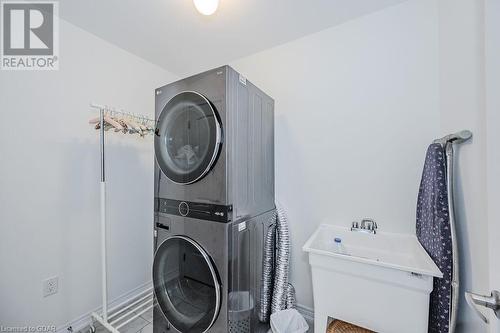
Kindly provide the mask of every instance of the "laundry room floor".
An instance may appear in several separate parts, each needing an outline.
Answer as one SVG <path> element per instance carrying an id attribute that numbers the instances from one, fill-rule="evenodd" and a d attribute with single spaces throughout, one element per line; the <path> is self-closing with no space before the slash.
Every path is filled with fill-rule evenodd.
<path id="1" fill-rule="evenodd" d="M 153 310 L 147 312 L 134 320 L 120 329 L 120 333 L 153 333 Z M 104 327 L 96 322 L 95 325 L 96 333 L 109 333 Z M 308 322 L 309 326 L 309 329 L 308 333 L 314 333 L 314 327 L 312 323 Z M 87 327 L 76 333 L 89 333 L 89 327 Z M 267 333 L 268 329 L 265 329 L 255 333 Z"/>

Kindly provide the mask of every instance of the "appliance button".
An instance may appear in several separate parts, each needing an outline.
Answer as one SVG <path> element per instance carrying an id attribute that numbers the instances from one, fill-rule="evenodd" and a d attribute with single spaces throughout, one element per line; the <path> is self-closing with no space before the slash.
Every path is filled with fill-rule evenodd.
<path id="1" fill-rule="evenodd" d="M 181 216 L 187 216 L 189 213 L 189 205 L 185 202 L 181 202 L 178 207 L 178 210 Z"/>

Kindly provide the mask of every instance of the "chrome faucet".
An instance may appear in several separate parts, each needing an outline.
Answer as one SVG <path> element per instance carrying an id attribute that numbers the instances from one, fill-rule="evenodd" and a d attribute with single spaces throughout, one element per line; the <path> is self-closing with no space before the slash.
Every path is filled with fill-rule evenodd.
<path id="1" fill-rule="evenodd" d="M 367 233 L 376 234 L 378 227 L 377 223 L 372 219 L 370 218 L 363 218 L 360 224 L 357 220 L 352 222 L 351 231 L 363 232 Z"/>

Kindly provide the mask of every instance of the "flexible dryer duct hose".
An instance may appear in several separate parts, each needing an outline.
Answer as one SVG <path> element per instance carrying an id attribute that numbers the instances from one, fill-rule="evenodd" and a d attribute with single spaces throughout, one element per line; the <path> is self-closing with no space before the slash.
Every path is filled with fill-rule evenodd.
<path id="1" fill-rule="evenodd" d="M 275 276 L 274 281 L 273 294 L 271 306 L 271 313 L 286 309 L 287 293 L 289 289 L 288 284 L 290 252 L 290 238 L 287 220 L 284 210 L 279 206 L 277 206 L 276 233 L 276 242 L 277 246 Z"/>
<path id="2" fill-rule="evenodd" d="M 265 322 L 269 320 L 269 314 L 289 308 L 295 307 L 295 291 L 292 285 L 288 283 L 290 254 L 290 238 L 287 220 L 284 210 L 277 204 L 276 225 L 276 230 L 274 233 L 274 228 L 270 228 L 266 234 L 262 277 L 261 306 L 259 314 L 260 321 Z M 276 257 L 274 256 L 276 248 Z"/>
<path id="3" fill-rule="evenodd" d="M 294 286 L 290 283 L 287 284 L 286 301 L 286 309 L 295 308 L 296 308 L 296 297 L 295 290 Z"/>
<path id="4" fill-rule="evenodd" d="M 268 322 L 270 314 L 274 274 L 274 268 L 275 264 L 274 260 L 275 256 L 275 247 L 276 225 L 274 222 L 269 228 L 266 233 L 264 248 L 263 263 L 261 289 L 259 320 L 262 322 Z M 272 215 L 272 219 L 276 220 L 276 213 Z"/>

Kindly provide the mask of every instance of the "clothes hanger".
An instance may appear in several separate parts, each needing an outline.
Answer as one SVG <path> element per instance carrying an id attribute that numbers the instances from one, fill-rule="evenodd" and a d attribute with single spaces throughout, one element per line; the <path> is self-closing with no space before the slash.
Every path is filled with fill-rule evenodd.
<path id="1" fill-rule="evenodd" d="M 128 123 L 122 118 L 115 117 L 114 119 L 118 122 L 124 127 L 123 132 L 124 133 L 129 133 L 131 130 L 131 125 Z"/>
<path id="2" fill-rule="evenodd" d="M 123 117 L 121 117 L 115 114 L 114 116 L 113 114 L 113 118 L 118 122 L 124 127 L 123 133 L 130 133 L 132 130 L 132 125 Z"/>
<path id="3" fill-rule="evenodd" d="M 132 116 L 133 115 L 129 115 L 127 120 L 132 126 L 134 130 L 142 136 L 142 129 L 135 121 Z"/>
<path id="4" fill-rule="evenodd" d="M 125 130 L 124 129 L 124 128 L 120 123 L 116 121 L 111 117 L 107 115 L 104 115 L 104 120 L 109 124 L 114 127 L 116 132 Z"/>
<path id="5" fill-rule="evenodd" d="M 105 112 L 103 119 L 105 123 L 105 130 L 109 130 L 111 128 L 107 128 L 106 124 L 109 125 L 114 128 L 116 132 L 125 130 L 124 129 L 124 127 L 118 122 L 113 119 L 106 113 Z M 93 118 L 89 120 L 90 125 L 96 124 L 95 128 L 98 129 L 100 128 L 100 119 L 98 116 L 97 118 Z"/>
<path id="6" fill-rule="evenodd" d="M 123 112 L 125 111 L 116 111 L 113 107 L 113 109 L 105 107 L 103 116 L 104 126 L 104 130 L 114 129 L 116 132 L 123 131 L 121 132 L 131 134 L 138 133 L 141 137 L 145 137 L 148 134 L 155 132 L 154 121 L 147 118 L 143 115 L 139 115 Z M 95 129 L 100 129 L 100 117 L 96 117 L 89 120 L 89 124 L 94 125 Z"/>
<path id="7" fill-rule="evenodd" d="M 142 131 L 147 133 L 148 131 L 149 133 L 149 129 L 145 125 L 145 120 L 143 116 L 140 116 L 139 118 L 140 122 L 139 120 L 139 125 Z"/>

